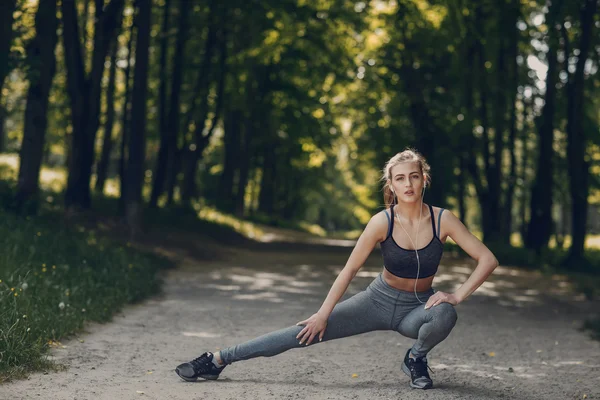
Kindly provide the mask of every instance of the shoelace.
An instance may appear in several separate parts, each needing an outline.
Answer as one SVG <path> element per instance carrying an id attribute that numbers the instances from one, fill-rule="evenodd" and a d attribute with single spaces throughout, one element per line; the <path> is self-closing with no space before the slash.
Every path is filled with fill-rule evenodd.
<path id="1" fill-rule="evenodd" d="M 433 374 L 433 370 L 431 369 L 426 361 L 419 359 L 412 359 L 412 363 L 410 363 L 412 367 L 411 369 L 418 374 L 419 378 L 421 376 L 426 376 L 427 374 L 427 370 L 431 371 Z M 425 368 L 422 367 L 425 366 Z"/>
<path id="2" fill-rule="evenodd" d="M 210 365 L 212 362 L 207 358 L 209 357 L 203 354 L 199 357 L 189 362 L 191 363 L 194 368 L 200 370 L 205 371 L 210 370 Z"/>

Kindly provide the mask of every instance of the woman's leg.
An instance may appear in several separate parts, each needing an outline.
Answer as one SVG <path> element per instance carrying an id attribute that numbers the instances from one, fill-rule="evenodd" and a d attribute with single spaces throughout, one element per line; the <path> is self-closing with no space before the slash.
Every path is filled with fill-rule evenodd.
<path id="1" fill-rule="evenodd" d="M 373 299 L 372 291 L 367 289 L 336 305 L 328 319 L 323 342 L 377 330 L 390 329 L 391 307 Z M 304 327 L 296 325 L 269 333 L 243 343 L 219 351 L 221 362 L 225 364 L 230 364 L 234 362 L 259 357 L 271 357 L 291 349 L 306 347 L 305 343 L 301 345 L 296 337 Z M 320 343 L 317 336 L 311 344 Z"/>
<path id="2" fill-rule="evenodd" d="M 445 339 L 449 334 L 453 328 L 457 320 L 457 314 L 453 305 L 446 303 L 442 303 L 427 310 L 424 309 L 424 305 L 422 303 L 406 315 L 400 322 L 396 330 L 403 335 L 417 340 L 411 349 L 411 353 L 416 357 L 424 357 L 434 347 Z"/>

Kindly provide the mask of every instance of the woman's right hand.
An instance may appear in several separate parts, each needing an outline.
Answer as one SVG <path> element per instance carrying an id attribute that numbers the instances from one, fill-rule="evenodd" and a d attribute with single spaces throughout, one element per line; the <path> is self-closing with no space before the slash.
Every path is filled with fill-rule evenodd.
<path id="1" fill-rule="evenodd" d="M 296 337 L 299 341 L 300 344 L 306 343 L 307 346 L 312 342 L 317 334 L 319 335 L 319 340 L 320 342 L 323 338 L 327 324 L 327 320 L 328 318 L 318 313 L 314 313 L 310 318 L 299 322 L 295 325 L 303 325 L 304 327 Z"/>

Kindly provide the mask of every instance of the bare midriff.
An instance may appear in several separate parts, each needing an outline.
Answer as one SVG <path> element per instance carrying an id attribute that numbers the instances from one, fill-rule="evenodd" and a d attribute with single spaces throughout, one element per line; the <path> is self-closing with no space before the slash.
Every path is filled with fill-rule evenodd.
<path id="1" fill-rule="evenodd" d="M 416 292 L 422 292 L 426 291 L 430 289 L 435 275 L 428 277 L 419 279 L 405 278 L 399 277 L 392 274 L 384 267 L 382 275 L 387 284 L 399 290 L 408 291 L 415 291 L 415 280 L 416 282 Z"/>

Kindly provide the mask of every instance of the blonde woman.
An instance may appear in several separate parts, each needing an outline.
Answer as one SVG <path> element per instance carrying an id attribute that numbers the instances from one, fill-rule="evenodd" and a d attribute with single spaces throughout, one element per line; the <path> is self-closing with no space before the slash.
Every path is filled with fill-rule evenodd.
<path id="1" fill-rule="evenodd" d="M 423 156 L 414 150 L 408 149 L 395 155 L 387 162 L 383 171 L 385 210 L 373 215 L 357 242 L 345 266 L 336 279 L 321 307 L 315 314 L 293 326 L 269 333 L 251 340 L 214 353 L 207 352 L 192 361 L 180 365 L 174 370 L 185 381 L 194 381 L 198 378 L 216 380 L 226 366 L 235 362 L 261 356 L 270 357 L 291 349 L 377 330 L 393 330 L 416 341 L 405 353 L 400 369 L 410 377 L 410 387 L 428 390 L 434 385 L 428 373 L 427 354 L 448 336 L 457 321 L 455 306 L 462 302 L 480 286 L 498 265 L 496 258 L 486 246 L 467 230 L 460 220 L 449 211 L 423 203 L 423 194 L 430 182 L 430 168 Z M 433 290 L 432 284 L 442 256 L 444 244 L 448 236 L 478 263 L 470 277 L 453 294 Z M 379 242 L 384 262 L 383 270 L 365 290 L 338 304 L 353 278 Z"/>

